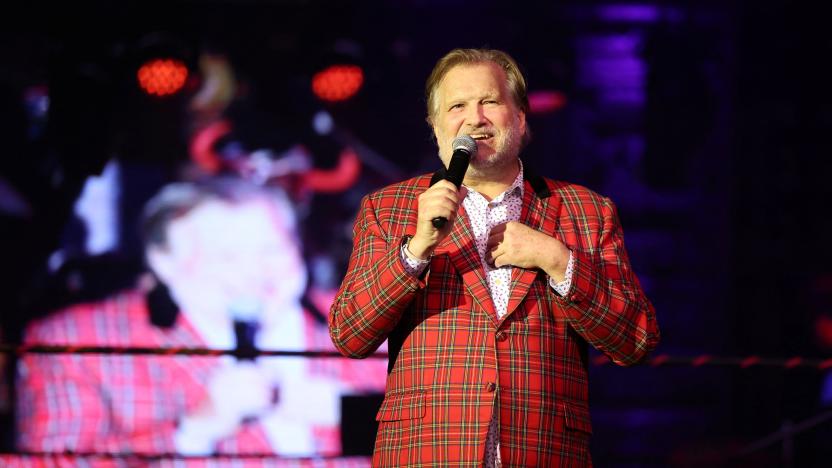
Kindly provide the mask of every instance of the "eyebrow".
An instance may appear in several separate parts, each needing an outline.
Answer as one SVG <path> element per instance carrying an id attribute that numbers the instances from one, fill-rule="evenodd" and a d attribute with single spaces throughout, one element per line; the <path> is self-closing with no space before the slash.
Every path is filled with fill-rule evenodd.
<path id="1" fill-rule="evenodd" d="M 477 97 L 470 97 L 467 95 L 462 95 L 456 96 L 451 99 L 445 100 L 445 105 L 449 106 L 456 103 L 464 102 L 472 100 L 495 99 L 500 97 L 500 91 L 490 91 L 486 93 Z"/>

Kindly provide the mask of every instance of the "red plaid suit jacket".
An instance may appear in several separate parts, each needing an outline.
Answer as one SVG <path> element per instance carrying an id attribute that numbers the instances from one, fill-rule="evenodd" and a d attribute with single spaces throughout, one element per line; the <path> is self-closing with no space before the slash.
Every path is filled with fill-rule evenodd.
<path id="1" fill-rule="evenodd" d="M 521 222 L 562 241 L 573 251 L 574 267 L 571 290 L 562 298 L 549 286 L 544 272 L 514 268 L 506 316 L 498 321 L 464 208 L 460 212 L 449 236 L 436 248 L 425 276 L 416 279 L 404 270 L 399 254 L 404 237 L 414 234 L 417 215 L 417 196 L 429 186 L 429 176 L 422 176 L 384 188 L 364 198 L 354 226 L 354 246 L 347 273 L 330 313 L 330 334 L 337 348 L 345 355 L 358 358 L 369 355 L 388 338 L 390 358 L 385 399 L 377 415 L 379 424 L 373 461 L 374 466 L 477 466 L 483 462 L 486 437 L 493 410 L 499 411 L 501 456 L 504 466 L 591 466 L 588 444 L 591 427 L 587 401 L 587 342 L 621 365 L 635 364 L 657 345 L 660 336 L 654 311 L 630 266 L 616 210 L 611 201 L 579 185 L 538 178 L 526 178 Z"/>
<path id="2" fill-rule="evenodd" d="M 18 384 L 18 449 L 36 452 L 104 452 L 150 454 L 166 454 L 175 452 L 174 437 L 177 421 L 201 403 L 207 392 L 206 384 L 219 362 L 218 357 L 153 355 L 149 356 L 114 355 L 26 354 L 20 362 Z M 180 314 L 175 325 L 167 330 L 150 324 L 144 294 L 129 290 L 100 302 L 73 306 L 30 325 L 24 338 L 26 344 L 164 347 L 205 347 L 204 342 L 184 315 Z M 316 359 L 309 362 L 311 375 L 337 378 L 354 391 L 373 390 L 384 370 L 371 360 L 359 368 L 349 365 L 347 360 Z M 246 425 L 234 435 L 220 442 L 217 448 L 218 454 L 231 455 L 274 453 L 262 426 L 255 422 Z M 340 450 L 339 427 L 319 426 L 314 429 L 321 454 L 337 454 Z M 305 326 L 308 349 L 333 350 L 326 329 L 307 319 Z M 302 466 L 296 462 L 279 463 L 274 459 L 262 460 L 249 457 L 248 462 L 236 460 L 233 466 Z M 340 462 L 309 464 L 303 466 L 366 466 L 367 460 L 347 459 Z M 93 466 L 135 466 L 99 459 Z M 186 466 L 215 466 L 198 459 Z M 39 466 L 36 459 L 33 464 L 25 464 L 19 459 L 21 466 Z M 69 461 L 56 466 L 73 466 L 73 462 Z M 167 466 L 163 458 L 159 466 Z"/>

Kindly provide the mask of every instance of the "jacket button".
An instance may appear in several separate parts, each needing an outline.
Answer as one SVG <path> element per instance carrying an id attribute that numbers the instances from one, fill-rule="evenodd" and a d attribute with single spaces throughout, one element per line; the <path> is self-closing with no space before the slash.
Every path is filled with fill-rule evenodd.
<path id="1" fill-rule="evenodd" d="M 496 389 L 496 384 L 493 382 L 488 382 L 485 387 L 486 391 L 489 392 L 494 392 Z"/>
<path id="2" fill-rule="evenodd" d="M 506 333 L 501 331 L 502 332 L 497 332 L 495 337 L 497 342 L 504 342 L 508 338 Z"/>

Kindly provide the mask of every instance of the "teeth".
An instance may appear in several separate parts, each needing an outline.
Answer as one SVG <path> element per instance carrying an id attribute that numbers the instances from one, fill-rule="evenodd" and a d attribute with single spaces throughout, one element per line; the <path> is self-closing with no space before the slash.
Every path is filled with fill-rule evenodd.
<path id="1" fill-rule="evenodd" d="M 470 136 L 476 140 L 481 139 L 485 139 L 490 137 L 490 135 L 484 134 L 472 134 L 468 136 Z"/>

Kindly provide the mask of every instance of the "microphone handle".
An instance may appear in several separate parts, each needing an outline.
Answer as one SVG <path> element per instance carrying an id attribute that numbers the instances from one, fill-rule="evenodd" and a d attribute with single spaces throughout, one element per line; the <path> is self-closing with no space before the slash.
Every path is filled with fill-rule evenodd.
<path id="1" fill-rule="evenodd" d="M 444 217 L 436 217 L 432 219 L 432 223 L 433 227 L 437 229 L 441 229 L 446 225 L 447 221 L 448 220 Z"/>
<path id="2" fill-rule="evenodd" d="M 454 151 L 447 171 L 445 179 L 451 181 L 458 189 L 462 183 L 470 161 L 470 155 L 468 151 L 459 148 L 458 150 Z M 436 217 L 432 219 L 432 225 L 437 229 L 441 229 L 446 225 L 447 221 L 446 217 Z"/>

